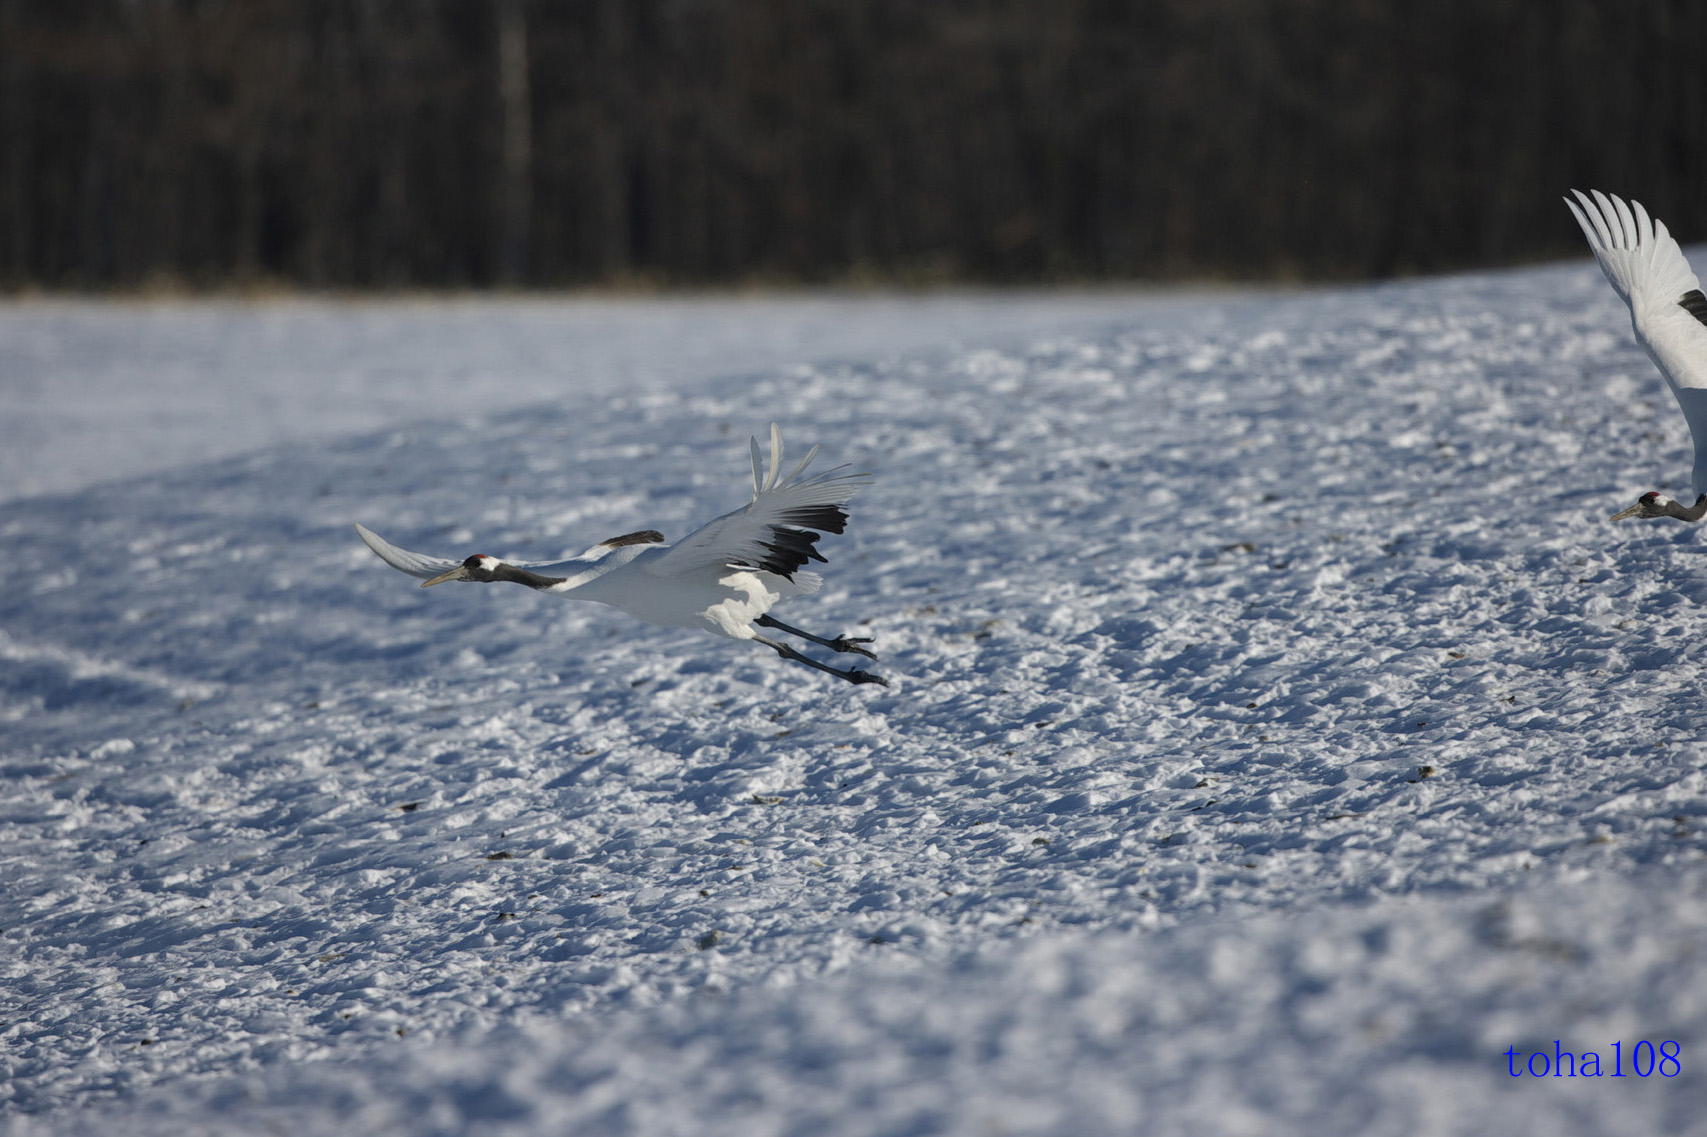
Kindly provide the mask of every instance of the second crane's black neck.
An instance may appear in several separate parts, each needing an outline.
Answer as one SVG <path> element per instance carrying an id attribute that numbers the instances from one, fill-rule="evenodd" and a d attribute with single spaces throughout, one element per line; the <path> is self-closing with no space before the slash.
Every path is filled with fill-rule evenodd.
<path id="1" fill-rule="evenodd" d="M 1707 494 L 1701 494 L 1693 506 L 1685 508 L 1680 503 L 1672 502 L 1669 511 L 1670 515 L 1684 521 L 1697 522 L 1707 515 Z"/>
<path id="2" fill-rule="evenodd" d="M 563 583 L 567 578 L 553 577 L 535 573 L 508 564 L 500 563 L 498 567 L 492 571 L 492 580 L 519 583 L 535 589 L 547 589 L 557 584 Z"/>

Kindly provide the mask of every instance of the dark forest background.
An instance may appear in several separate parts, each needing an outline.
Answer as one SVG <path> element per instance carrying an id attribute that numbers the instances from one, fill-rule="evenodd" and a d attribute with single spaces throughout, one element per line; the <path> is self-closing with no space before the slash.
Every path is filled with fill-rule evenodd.
<path id="1" fill-rule="evenodd" d="M 1584 253 L 1560 193 L 1593 185 L 1640 199 L 1687 241 L 1707 234 L 1707 3 L 1702 0 L 527 0 L 0 0 L 0 286 L 69 288 L 280 283 L 313 287 L 658 284 L 746 281 L 1034 281 L 1197 277 L 1344 278 L 1423 272 Z"/>

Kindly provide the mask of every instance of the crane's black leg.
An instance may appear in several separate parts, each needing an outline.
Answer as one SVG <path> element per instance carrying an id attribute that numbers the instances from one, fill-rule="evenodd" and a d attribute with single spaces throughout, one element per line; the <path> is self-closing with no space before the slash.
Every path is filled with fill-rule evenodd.
<path id="1" fill-rule="evenodd" d="M 757 626 L 772 628 L 794 635 L 842 654 L 858 654 L 874 660 L 878 658 L 874 653 L 856 645 L 873 642 L 871 638 L 855 638 L 842 635 L 833 640 L 820 637 L 777 620 L 767 614 L 759 616 L 754 622 Z"/>
<path id="2" fill-rule="evenodd" d="M 888 687 L 888 681 L 881 676 L 856 669 L 842 670 L 810 658 L 786 644 L 760 636 L 754 636 L 754 641 L 774 650 L 784 658 L 798 662 L 856 684 L 873 683 Z"/>

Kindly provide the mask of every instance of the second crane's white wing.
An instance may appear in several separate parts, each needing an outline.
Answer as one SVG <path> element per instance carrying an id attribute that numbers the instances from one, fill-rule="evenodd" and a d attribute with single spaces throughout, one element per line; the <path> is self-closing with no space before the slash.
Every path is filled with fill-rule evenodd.
<path id="1" fill-rule="evenodd" d="M 1707 493 L 1707 298 L 1675 239 L 1661 222 L 1650 217 L 1642 205 L 1596 191 L 1591 196 L 1575 190 L 1577 201 L 1566 199 L 1611 285 L 1629 306 L 1634 334 L 1666 380 L 1686 418 L 1694 442 L 1693 487 L 1697 495 Z"/>
<path id="2" fill-rule="evenodd" d="M 1635 334 L 1689 412 L 1691 408 L 1681 391 L 1707 388 L 1707 297 L 1702 296 L 1701 283 L 1663 222 L 1651 218 L 1642 206 L 1595 190 L 1591 196 L 1575 190 L 1577 201 L 1566 199 L 1611 285 L 1629 305 Z M 1707 425 L 1690 413 L 1691 426 L 1700 440 Z"/>
<path id="3" fill-rule="evenodd" d="M 809 560 L 824 560 L 814 546 L 821 533 L 843 533 L 847 517 L 844 507 L 858 489 L 870 483 L 870 474 L 844 474 L 834 470 L 808 479 L 801 476 L 817 451 L 816 445 L 787 476 L 779 476 L 783 451 L 778 427 L 773 422 L 770 434 L 770 462 L 768 475 L 761 473 L 761 455 L 756 439 L 750 442 L 754 491 L 753 500 L 743 508 L 718 517 L 644 563 L 649 571 L 662 577 L 686 577 L 702 572 L 719 573 L 732 567 L 772 572 L 808 589 L 817 582 L 815 575 L 800 571 Z"/>

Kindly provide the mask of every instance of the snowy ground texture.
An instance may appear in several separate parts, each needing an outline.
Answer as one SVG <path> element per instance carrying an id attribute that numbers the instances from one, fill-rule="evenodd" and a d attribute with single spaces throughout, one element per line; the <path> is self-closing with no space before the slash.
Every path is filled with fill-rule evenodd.
<path id="1" fill-rule="evenodd" d="M 615 320 L 493 305 L 142 309 L 25 303 L 0 311 L 0 405 L 15 443 L 0 525 L 11 574 L 0 607 L 0 1131 L 8 1134 L 841 1135 L 1707 1133 L 1707 613 L 1707 545 L 1698 527 L 1605 520 L 1646 489 L 1686 490 L 1688 431 L 1588 258 L 1571 267 L 1279 296 L 962 298 L 954 328 L 933 334 L 931 301 L 733 305 L 709 355 L 664 308 Z M 356 520 L 413 549 L 547 559 L 642 526 L 675 536 L 745 500 L 745 439 L 776 419 L 789 443 L 876 473 L 845 536 L 827 539 L 827 588 L 778 612 L 806 628 L 874 635 L 891 688 L 853 687 L 743 646 L 504 586 L 418 589 L 356 542 Z M 578 380 L 567 358 L 636 359 L 626 381 Z M 1562 1051 L 1602 1062 L 1602 1077 L 1530 1076 Z M 839 303 L 864 331 L 815 351 Z"/>

